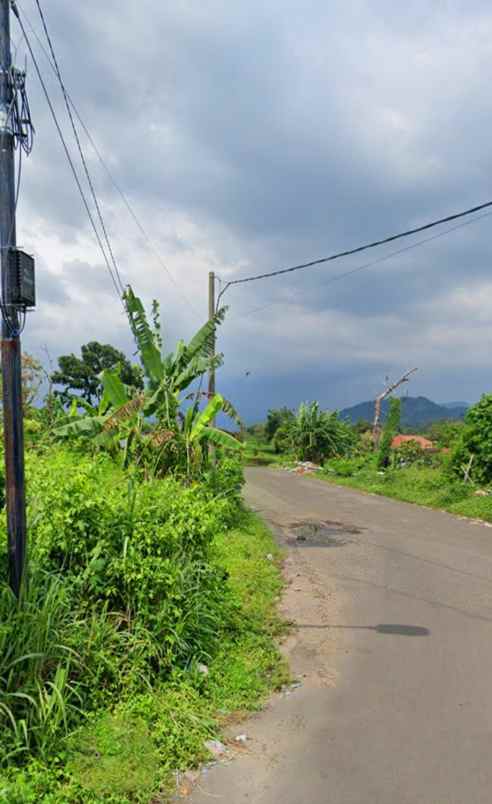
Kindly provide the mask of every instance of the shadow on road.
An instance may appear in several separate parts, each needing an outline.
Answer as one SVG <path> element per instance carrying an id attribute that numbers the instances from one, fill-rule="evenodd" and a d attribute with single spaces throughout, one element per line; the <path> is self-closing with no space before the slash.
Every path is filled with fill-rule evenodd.
<path id="1" fill-rule="evenodd" d="M 295 624 L 298 629 L 337 629 L 360 630 L 367 630 L 386 635 L 413 636 L 429 636 L 431 632 L 428 628 L 420 626 L 399 624 L 380 624 L 373 626 L 349 625 L 335 625 Z"/>

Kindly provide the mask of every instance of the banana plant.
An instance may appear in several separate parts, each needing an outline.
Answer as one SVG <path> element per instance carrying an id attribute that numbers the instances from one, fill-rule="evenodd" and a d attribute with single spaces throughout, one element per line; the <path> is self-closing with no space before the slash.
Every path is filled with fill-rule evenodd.
<path id="1" fill-rule="evenodd" d="M 153 328 L 149 323 L 141 301 L 129 287 L 124 295 L 130 326 L 136 341 L 146 380 L 144 391 L 137 394 L 123 383 L 117 371 L 105 370 L 101 376 L 103 394 L 98 409 L 84 405 L 86 415 L 79 416 L 76 404 L 69 422 L 55 431 L 60 438 L 83 436 L 91 438 L 97 446 L 117 450 L 124 446 L 123 461 L 126 466 L 131 459 L 142 455 L 145 451 L 156 452 L 158 456 L 174 448 L 177 453 L 179 442 L 185 444 L 187 457 L 196 447 L 206 442 L 225 448 L 237 450 L 241 446 L 235 438 L 211 424 L 220 411 L 242 424 L 232 404 L 219 394 L 210 399 L 204 410 L 200 411 L 200 400 L 204 394 L 199 390 L 181 399 L 181 394 L 194 382 L 212 368 L 219 368 L 224 357 L 214 354 L 215 329 L 224 319 L 226 308 L 221 310 L 197 332 L 190 342 L 179 341 L 174 352 L 165 356 L 161 354 L 162 341 L 158 319 L 159 309 L 155 302 L 153 309 Z M 194 402 L 182 413 L 182 403 L 191 398 Z"/>
<path id="2" fill-rule="evenodd" d="M 157 407 L 166 394 L 178 395 L 209 370 L 219 368 L 223 361 L 223 354 L 214 354 L 214 349 L 216 329 L 224 320 L 227 308 L 221 308 L 212 319 L 208 320 L 198 331 L 187 345 L 182 339 L 177 344 L 174 353 L 161 355 L 162 338 L 158 321 L 158 306 L 154 301 L 154 327 L 150 324 L 141 300 L 135 295 L 131 287 L 127 287 L 124 298 L 130 326 L 135 339 L 147 382 L 148 389 L 153 395 L 153 404 Z"/>
<path id="3" fill-rule="evenodd" d="M 242 449 L 242 444 L 231 434 L 214 426 L 213 422 L 219 413 L 231 412 L 229 403 L 219 394 L 215 394 L 201 412 L 199 408 L 199 398 L 197 394 L 194 402 L 187 411 L 183 419 L 182 430 L 186 447 L 187 469 L 188 476 L 192 475 L 192 466 L 201 465 L 203 457 L 208 453 L 207 447 L 211 444 L 220 448 L 237 452 Z M 237 413 L 232 409 L 233 416 L 237 419 Z"/>

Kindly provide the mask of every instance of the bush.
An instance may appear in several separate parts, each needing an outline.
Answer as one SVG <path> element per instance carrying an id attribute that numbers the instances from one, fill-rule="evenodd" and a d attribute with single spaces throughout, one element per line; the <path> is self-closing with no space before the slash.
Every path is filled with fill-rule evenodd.
<path id="1" fill-rule="evenodd" d="M 205 474 L 203 482 L 205 487 L 211 492 L 212 496 L 219 498 L 226 498 L 232 505 L 232 514 L 234 516 L 242 500 L 241 493 L 245 481 L 242 462 L 238 459 L 234 457 L 223 457 Z"/>
<path id="2" fill-rule="evenodd" d="M 462 430 L 460 438 L 452 451 L 451 462 L 452 471 L 459 476 L 463 477 L 467 471 L 472 479 L 481 484 L 486 484 L 492 482 L 492 394 L 483 395 L 480 401 L 469 409 L 465 417 L 465 425 Z"/>
<path id="3" fill-rule="evenodd" d="M 339 419 L 338 414 L 322 411 L 317 402 L 301 403 L 295 419 L 288 426 L 286 434 L 291 447 L 299 460 L 319 463 L 331 457 L 347 455 L 354 447 L 357 439 L 350 425 Z"/>
<path id="4" fill-rule="evenodd" d="M 25 598 L 19 606 L 6 584 L 6 553 L 0 555 L 0 753 L 6 758 L 33 749 L 42 752 L 80 719 L 79 708 L 85 711 L 168 677 L 177 668 L 209 660 L 219 649 L 225 634 L 234 634 L 240 626 L 236 601 L 227 582 L 227 573 L 213 557 L 212 543 L 237 517 L 243 473 L 235 462 L 225 460 L 212 471 L 206 483 L 186 487 L 173 478 L 139 483 L 114 465 L 108 457 L 89 458 L 59 448 L 44 455 L 30 455 L 27 463 L 30 530 L 30 576 Z"/>
<path id="5" fill-rule="evenodd" d="M 409 441 L 403 443 L 397 449 L 393 450 L 393 463 L 397 466 L 403 467 L 414 464 L 422 466 L 432 466 L 440 463 L 440 458 L 439 454 L 430 449 L 423 449 L 417 441 Z"/>
<path id="6" fill-rule="evenodd" d="M 58 453 L 48 472 L 44 461 L 37 462 L 37 470 L 31 481 L 34 494 L 42 488 L 43 496 L 36 496 L 36 514 L 32 530 L 32 556 L 35 563 L 54 573 L 63 572 L 87 605 L 99 601 L 106 601 L 110 609 L 122 612 L 129 623 L 138 618 L 138 625 L 151 630 L 162 660 L 167 664 L 192 658 L 200 644 L 204 653 L 212 649 L 217 636 L 209 621 L 209 611 L 216 617 L 226 601 L 222 590 L 224 578 L 220 570 L 207 564 L 208 553 L 213 538 L 228 527 L 236 502 L 227 496 L 236 492 L 239 481 L 236 467 L 226 465 L 214 474 L 214 491 L 226 487 L 222 497 L 215 497 L 206 486 L 185 487 L 172 478 L 138 484 L 126 480 L 122 472 L 115 470 L 109 459 L 74 459 L 65 453 Z"/>

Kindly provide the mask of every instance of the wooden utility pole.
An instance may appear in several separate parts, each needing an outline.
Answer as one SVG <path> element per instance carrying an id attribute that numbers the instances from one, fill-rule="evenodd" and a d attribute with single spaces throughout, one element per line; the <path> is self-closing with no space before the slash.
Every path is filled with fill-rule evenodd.
<path id="1" fill-rule="evenodd" d="M 400 379 L 386 387 L 381 394 L 376 397 L 375 404 L 375 412 L 373 424 L 373 443 L 376 448 L 378 446 L 381 435 L 381 408 L 383 400 L 389 396 L 392 392 L 402 384 L 409 381 L 410 376 L 418 370 L 417 368 L 413 368 L 405 373 Z"/>
<path id="2" fill-rule="evenodd" d="M 10 0 L 0 0 L 0 228 L 1 262 L 2 336 L 1 346 L 3 391 L 3 411 L 5 458 L 9 572 L 11 587 L 16 595 L 20 596 L 26 557 L 26 526 L 24 468 L 24 445 L 21 376 L 21 353 L 19 317 L 19 307 L 10 301 L 14 298 L 12 260 L 16 253 L 14 134 L 11 119 L 13 92 L 10 31 Z"/>
<path id="3" fill-rule="evenodd" d="M 215 272 L 209 272 L 209 288 L 208 292 L 209 310 L 209 320 L 213 320 L 215 316 L 216 312 L 215 287 Z M 209 371 L 208 394 L 210 400 L 215 394 L 215 369 L 213 366 Z M 216 335 L 214 331 L 213 348 L 213 354 L 215 357 L 216 347 Z"/>

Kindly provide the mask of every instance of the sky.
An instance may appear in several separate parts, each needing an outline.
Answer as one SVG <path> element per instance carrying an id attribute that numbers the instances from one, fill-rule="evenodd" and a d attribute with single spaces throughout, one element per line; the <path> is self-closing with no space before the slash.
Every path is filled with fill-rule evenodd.
<path id="1" fill-rule="evenodd" d="M 84 137 L 84 146 L 124 284 L 129 283 L 148 305 L 157 297 L 169 350 L 179 337 L 189 338 L 206 319 L 208 272 L 214 270 L 223 282 L 308 261 L 428 222 L 492 198 L 490 71 L 492 62 L 492 7 L 483 0 L 335 1 L 250 0 L 247 4 L 232 1 L 86 0 L 82 3 L 45 0 L 43 5 L 65 83 L 118 185 L 123 188 L 161 258 L 150 249 Z M 230 288 L 223 298 L 229 309 L 218 340 L 226 360 L 216 384 L 250 422 L 263 418 L 268 408 L 316 399 L 329 410 L 375 397 L 388 377 L 395 378 L 413 366 L 419 369 L 406 391 L 439 401 L 475 400 L 491 389 L 492 260 L 491 215 L 416 247 L 393 253 L 448 228 L 295 274 Z M 48 363 L 92 340 L 109 342 L 131 355 L 134 350 L 122 307 L 103 262 L 31 64 L 28 59 L 28 85 L 36 133 L 34 152 L 24 163 L 18 209 L 18 244 L 36 256 L 38 304 L 28 317 L 23 348 Z M 32 40 L 74 158 L 73 143 L 61 95 L 43 53 Z M 20 10 L 42 35 L 34 0 L 20 0 Z M 25 47 L 14 23 L 11 32 L 18 65 L 24 65 Z M 337 275 L 382 258 L 379 263 L 337 281 Z"/>

